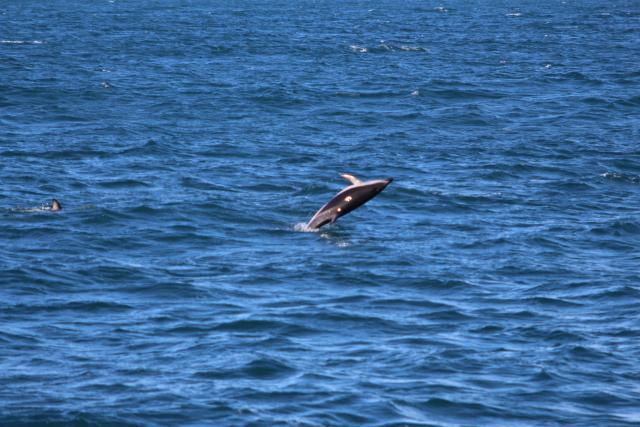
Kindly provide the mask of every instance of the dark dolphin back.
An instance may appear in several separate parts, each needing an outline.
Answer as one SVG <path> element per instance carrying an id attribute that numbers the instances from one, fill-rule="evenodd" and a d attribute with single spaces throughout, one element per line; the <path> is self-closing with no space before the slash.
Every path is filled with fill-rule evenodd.
<path id="1" fill-rule="evenodd" d="M 361 184 L 348 187 L 337 194 L 316 213 L 309 222 L 308 225 L 311 228 L 319 228 L 328 223 L 334 221 L 338 218 L 347 214 L 361 206 L 381 192 L 384 188 L 386 184 L 382 184 L 378 181 L 374 182 Z"/>

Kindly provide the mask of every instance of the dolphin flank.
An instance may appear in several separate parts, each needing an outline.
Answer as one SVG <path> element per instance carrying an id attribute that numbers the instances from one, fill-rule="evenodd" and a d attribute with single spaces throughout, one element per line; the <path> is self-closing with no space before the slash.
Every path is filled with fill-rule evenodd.
<path id="1" fill-rule="evenodd" d="M 373 180 L 364 182 L 352 175 L 346 174 L 341 174 L 341 176 L 351 182 L 352 184 L 341 191 L 328 202 L 318 210 L 308 223 L 307 227 L 311 229 L 317 229 L 328 223 L 332 224 L 340 217 L 347 214 L 366 203 L 381 192 L 389 184 L 393 181 L 393 178 Z"/>

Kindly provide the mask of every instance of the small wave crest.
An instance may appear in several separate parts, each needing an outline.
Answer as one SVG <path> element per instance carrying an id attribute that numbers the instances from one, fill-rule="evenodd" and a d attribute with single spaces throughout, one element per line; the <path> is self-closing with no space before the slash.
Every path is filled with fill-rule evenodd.
<path id="1" fill-rule="evenodd" d="M 428 52 L 428 49 L 420 46 L 406 45 L 407 44 L 398 45 L 387 43 L 382 40 L 378 45 L 372 46 L 366 46 L 358 45 L 354 44 L 350 46 L 351 51 L 357 53 L 376 53 L 399 52 Z"/>
<path id="2" fill-rule="evenodd" d="M 42 40 L 0 40 L 0 44 L 31 44 L 36 45 L 43 44 L 46 42 Z"/>

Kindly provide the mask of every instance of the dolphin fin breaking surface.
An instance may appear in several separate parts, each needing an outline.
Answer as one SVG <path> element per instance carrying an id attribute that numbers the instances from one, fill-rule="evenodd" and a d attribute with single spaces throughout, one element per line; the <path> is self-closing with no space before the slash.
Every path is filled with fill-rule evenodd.
<path id="1" fill-rule="evenodd" d="M 352 184 L 357 185 L 363 183 L 358 178 L 353 175 L 349 174 L 344 174 L 344 173 L 340 176 L 351 182 Z"/>

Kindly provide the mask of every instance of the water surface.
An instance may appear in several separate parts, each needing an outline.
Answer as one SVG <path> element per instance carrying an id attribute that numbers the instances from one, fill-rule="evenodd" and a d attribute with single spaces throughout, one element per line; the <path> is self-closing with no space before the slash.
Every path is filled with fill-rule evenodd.
<path id="1" fill-rule="evenodd" d="M 305 426 L 636 425 L 640 422 L 640 244 L 640 88 L 640 6 L 634 1 L 537 2 L 516 7 L 510 2 L 380 2 L 188 1 L 162 0 L 135 4 L 119 1 L 4 2 L 0 14 L 0 425 L 301 425 Z M 338 176 L 345 171 L 365 179 L 395 177 L 395 181 L 371 203 L 314 234 L 297 228 L 347 183 Z M 65 207 L 59 214 L 40 209 L 56 196 Z"/>

